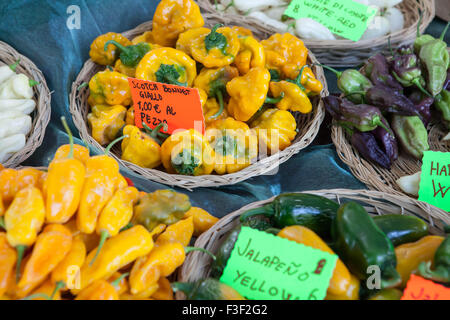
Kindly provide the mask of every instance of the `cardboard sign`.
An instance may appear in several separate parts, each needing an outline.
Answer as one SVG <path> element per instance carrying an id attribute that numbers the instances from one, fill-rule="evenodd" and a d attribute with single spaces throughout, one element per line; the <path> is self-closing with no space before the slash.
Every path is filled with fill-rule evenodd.
<path id="1" fill-rule="evenodd" d="M 429 203 L 446 211 L 450 211 L 450 152 L 442 152 L 426 151 L 424 153 L 419 191 L 419 200 Z"/>
<path id="2" fill-rule="evenodd" d="M 326 26 L 332 33 L 353 41 L 359 41 L 377 12 L 377 9 L 351 0 L 292 0 L 284 14 L 295 19 L 304 18 L 310 18 Z"/>
<path id="3" fill-rule="evenodd" d="M 334 255 L 279 237 L 247 227 L 243 226 L 220 281 L 232 287 L 247 299 L 264 300 L 324 300 L 338 257 Z"/>
<path id="4" fill-rule="evenodd" d="M 132 78 L 128 78 L 135 114 L 135 125 L 140 128 L 143 128 L 142 122 L 145 122 L 149 127 L 153 129 L 162 122 L 168 123 L 168 131 L 160 131 L 171 134 L 178 129 L 195 129 L 203 134 L 205 133 L 205 123 L 199 93 L 197 89 L 167 84 Z"/>
<path id="5" fill-rule="evenodd" d="M 447 288 L 442 285 L 434 283 L 434 282 L 415 275 L 411 275 L 406 288 L 403 296 L 400 300 L 450 300 L 450 288 Z"/>

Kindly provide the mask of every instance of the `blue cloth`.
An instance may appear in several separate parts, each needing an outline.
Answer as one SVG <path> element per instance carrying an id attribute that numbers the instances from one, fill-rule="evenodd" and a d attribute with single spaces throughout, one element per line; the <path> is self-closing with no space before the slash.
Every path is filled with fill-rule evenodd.
<path id="1" fill-rule="evenodd" d="M 72 122 L 69 110 L 69 96 L 72 84 L 84 63 L 89 57 L 90 44 L 98 35 L 108 32 L 123 32 L 152 19 L 158 1 L 152 0 L 57 0 L 18 0 L 0 2 L 0 39 L 31 59 L 43 71 L 52 94 L 52 118 L 46 132 L 44 143 L 23 165 L 47 166 L 59 145 L 68 143 L 68 139 L 62 128 L 60 117 L 65 116 L 69 121 L 73 131 L 77 137 L 78 133 Z M 278 173 L 268 176 L 255 177 L 235 185 L 217 188 L 204 188 L 196 189 L 192 192 L 176 189 L 189 195 L 193 204 L 207 209 L 216 216 L 220 217 L 252 202 L 265 199 L 284 192 L 337 188 L 361 189 L 365 186 L 350 174 L 348 168 L 338 159 L 334 146 L 330 143 L 327 125 L 324 123 L 322 136 L 313 143 L 322 145 L 309 147 L 280 166 Z M 131 178 L 139 189 L 149 192 L 168 187 L 142 178 L 123 167 L 122 173 Z M 65 23 L 73 12 L 67 12 L 70 5 L 79 6 L 81 15 L 81 29 L 70 30 Z M 444 22 L 436 22 L 431 28 L 433 36 L 439 34 Z M 328 74 L 329 85 L 332 92 L 336 90 L 336 81 L 333 75 Z"/>

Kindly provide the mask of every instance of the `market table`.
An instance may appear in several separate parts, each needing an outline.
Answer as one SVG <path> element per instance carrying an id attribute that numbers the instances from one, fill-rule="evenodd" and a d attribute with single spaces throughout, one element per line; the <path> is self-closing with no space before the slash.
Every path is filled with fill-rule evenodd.
<path id="1" fill-rule="evenodd" d="M 69 110 L 69 95 L 72 84 L 83 64 L 89 57 L 89 49 L 91 41 L 100 34 L 112 31 L 117 32 L 125 31 L 152 19 L 158 0 L 135 0 L 131 1 L 115 0 L 102 1 L 94 0 L 85 0 L 33 1 L 19 0 L 0 3 L 0 40 L 7 42 L 17 50 L 30 58 L 43 71 L 52 94 L 52 117 L 42 146 L 23 164 L 33 166 L 47 166 L 57 147 L 68 142 L 67 136 L 64 132 L 59 117 L 64 116 L 69 120 L 73 131 L 78 137 L 78 133 L 72 122 Z M 284 192 L 337 188 L 360 189 L 366 187 L 354 177 L 338 157 L 330 138 L 330 121 L 328 116 L 322 125 L 321 130 L 313 144 L 280 166 L 279 170 L 271 175 L 255 177 L 239 184 L 216 188 L 201 188 L 191 192 L 184 190 L 176 190 L 189 194 L 193 204 L 207 209 L 213 214 L 220 217 L 254 201 L 263 200 Z M 125 168 L 122 173 L 131 178 L 137 187 L 148 192 L 169 187 L 142 178 Z M 74 5 L 80 7 L 81 19 L 80 29 L 68 29 L 66 22 L 73 12 L 69 7 Z M 437 17 L 426 31 L 434 36 L 438 36 L 446 24 Z M 326 72 L 330 92 L 337 92 L 335 75 Z M 445 40 L 450 44 L 450 35 Z M 99 152 L 91 149 L 92 154 Z M 79 139 L 77 143 L 83 144 Z"/>

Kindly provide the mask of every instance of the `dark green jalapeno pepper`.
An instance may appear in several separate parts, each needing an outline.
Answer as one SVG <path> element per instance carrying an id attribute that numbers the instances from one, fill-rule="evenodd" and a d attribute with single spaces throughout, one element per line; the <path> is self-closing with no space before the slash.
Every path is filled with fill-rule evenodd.
<path id="1" fill-rule="evenodd" d="M 151 47 L 148 43 L 142 42 L 136 45 L 124 46 L 116 41 L 110 40 L 105 43 L 105 52 L 107 49 L 109 44 L 113 44 L 121 51 L 120 55 L 120 59 L 123 64 L 128 67 L 135 68 L 146 54 L 150 51 Z"/>
<path id="2" fill-rule="evenodd" d="M 402 215 L 396 214 L 386 214 L 388 215 L 374 216 L 373 219 L 375 223 L 386 235 L 390 239 L 394 246 L 397 246 L 405 243 L 414 242 L 420 239 L 428 234 L 428 226 L 425 221 L 417 217 L 413 216 Z"/>
<path id="3" fill-rule="evenodd" d="M 335 202 L 324 197 L 302 193 L 289 193 L 282 194 L 275 198 L 274 201 L 262 207 L 249 210 L 241 216 L 241 221 L 244 221 L 250 217 L 256 215 L 263 215 L 270 218 L 274 226 L 278 228 L 282 228 L 293 225 L 302 225 L 312 230 L 325 240 L 330 239 L 330 235 L 331 224 L 336 215 L 339 205 Z"/>
<path id="4" fill-rule="evenodd" d="M 381 289 L 394 287 L 401 283 L 401 278 L 396 269 L 397 262 L 393 244 L 375 223 L 364 208 L 359 204 L 352 201 L 341 206 L 333 223 L 332 231 L 335 251 L 353 274 L 362 280 L 366 280 L 370 275 L 368 272 L 368 267 L 373 266 L 378 266 L 381 274 Z"/>
<path id="5" fill-rule="evenodd" d="M 434 270 L 431 269 L 431 262 L 422 262 L 419 266 L 419 274 L 425 278 L 444 283 L 450 283 L 450 236 L 447 236 L 445 240 L 441 244 L 438 248 L 435 253 L 434 260 Z"/>
<path id="6" fill-rule="evenodd" d="M 421 119 L 417 116 L 408 116 L 394 115 L 392 119 L 392 127 L 396 135 L 396 136 L 404 150 L 417 159 L 421 160 L 423 156 L 423 152 L 429 150 L 428 137 L 428 133 Z"/>

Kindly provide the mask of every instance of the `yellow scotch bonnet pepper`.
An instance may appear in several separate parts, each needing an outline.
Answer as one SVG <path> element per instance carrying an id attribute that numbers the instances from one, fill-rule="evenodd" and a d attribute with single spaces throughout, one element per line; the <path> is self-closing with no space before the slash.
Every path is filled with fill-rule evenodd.
<path id="1" fill-rule="evenodd" d="M 101 145 L 107 145 L 116 138 L 120 130 L 125 124 L 125 118 L 127 110 L 124 106 L 120 105 L 111 106 L 105 105 L 97 105 L 92 107 L 91 113 L 89 113 L 87 118 L 89 123 L 92 130 L 92 137 Z"/>
<path id="2" fill-rule="evenodd" d="M 184 218 L 193 217 L 194 229 L 194 236 L 198 236 L 205 232 L 209 229 L 216 223 L 220 220 L 219 219 L 213 216 L 205 210 L 201 208 L 197 207 L 193 207 L 188 211 L 186 212 Z"/>
<path id="3" fill-rule="evenodd" d="M 118 105 L 127 106 L 131 104 L 131 95 L 127 76 L 118 72 L 106 70 L 99 72 L 92 77 L 89 83 L 90 94 L 90 98 L 88 101 L 91 106 L 96 105 L 105 105 L 105 104 L 113 106 Z"/>
<path id="4" fill-rule="evenodd" d="M 119 51 L 115 45 L 109 44 L 106 51 L 104 50 L 106 42 L 112 40 L 116 41 L 124 46 L 127 46 L 132 44 L 127 38 L 117 33 L 110 32 L 99 36 L 92 42 L 90 52 L 90 56 L 93 61 L 101 65 L 112 65 L 118 59 L 119 55 Z"/>
<path id="5" fill-rule="evenodd" d="M 240 50 L 234 62 L 240 73 L 242 75 L 246 74 L 250 69 L 258 67 L 265 67 L 266 61 L 265 51 L 263 45 L 257 41 L 254 37 L 250 36 L 245 36 L 243 37 L 239 37 L 240 45 Z"/>

